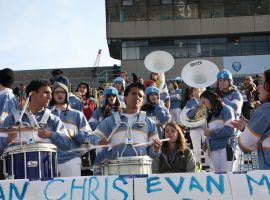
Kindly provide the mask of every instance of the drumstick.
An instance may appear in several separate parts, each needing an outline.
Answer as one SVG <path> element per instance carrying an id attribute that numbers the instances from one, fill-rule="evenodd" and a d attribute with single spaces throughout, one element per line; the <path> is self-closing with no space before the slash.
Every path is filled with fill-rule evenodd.
<path id="1" fill-rule="evenodd" d="M 80 151 L 91 150 L 101 148 L 105 148 L 109 146 L 110 145 L 97 145 L 95 146 L 85 147 L 73 149 L 68 152 L 76 151 Z"/>
<path id="2" fill-rule="evenodd" d="M 133 145 L 135 147 L 147 145 L 149 145 L 153 144 L 153 141 L 148 142 L 142 143 L 141 143 Z M 163 142 L 171 140 L 168 138 L 164 139 L 158 140 L 162 142 Z"/>

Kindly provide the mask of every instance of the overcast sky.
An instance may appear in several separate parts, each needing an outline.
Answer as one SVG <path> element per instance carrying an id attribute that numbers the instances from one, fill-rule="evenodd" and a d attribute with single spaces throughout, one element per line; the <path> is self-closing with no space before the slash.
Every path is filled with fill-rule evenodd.
<path id="1" fill-rule="evenodd" d="M 105 4 L 105 0 L 0 0 L 0 68 L 10 67 L 14 70 L 40 69 L 51 68 L 93 67 L 99 49 L 102 49 L 100 60 L 100 66 L 110 66 L 114 64 L 120 64 L 120 61 L 112 59 L 109 55 L 106 39 Z"/>

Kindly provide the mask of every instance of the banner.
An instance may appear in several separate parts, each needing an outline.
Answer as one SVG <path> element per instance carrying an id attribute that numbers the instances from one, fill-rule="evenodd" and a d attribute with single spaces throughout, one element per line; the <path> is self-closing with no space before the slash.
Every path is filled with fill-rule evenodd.
<path id="1" fill-rule="evenodd" d="M 66 199 L 73 200 L 88 200 L 93 199 L 97 200 L 124 199 L 136 199 L 171 200 L 180 199 L 185 200 L 210 199 L 217 200 L 221 199 L 232 200 L 249 199 L 270 200 L 270 175 L 269 171 L 253 171 L 251 172 L 238 174 L 192 173 L 160 174 L 152 174 L 146 177 L 140 176 L 96 176 L 84 177 L 56 178 L 51 180 L 43 181 L 13 180 L 6 180 L 0 181 L 0 200 L 16 199 L 25 200 L 33 199 L 60 200 Z"/>
<path id="2" fill-rule="evenodd" d="M 227 57 L 223 57 L 223 64 L 224 68 L 229 70 L 233 75 L 254 75 L 262 73 L 267 69 L 270 69 L 270 55 L 258 55 L 256 56 L 239 56 Z"/>

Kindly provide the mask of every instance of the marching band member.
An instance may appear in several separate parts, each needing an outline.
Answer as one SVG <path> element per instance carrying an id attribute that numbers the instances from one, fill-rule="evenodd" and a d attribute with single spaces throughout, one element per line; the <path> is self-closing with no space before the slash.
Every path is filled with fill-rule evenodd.
<path id="1" fill-rule="evenodd" d="M 141 156 L 148 155 L 153 158 L 159 157 L 162 143 L 158 140 L 158 136 L 156 127 L 154 122 L 146 116 L 145 112 L 140 111 L 143 101 L 145 95 L 144 93 L 145 89 L 143 85 L 139 82 L 135 82 L 128 85 L 124 93 L 125 97 L 126 109 L 124 113 L 117 112 L 103 120 L 94 132 L 89 136 L 89 140 L 91 144 L 98 145 L 103 145 L 110 144 L 109 148 L 103 149 L 97 155 L 95 164 L 98 165 L 105 159 L 116 159 L 119 155 L 120 157 L 135 156 Z M 143 143 L 153 141 L 153 144 L 149 147 L 144 146 L 134 147 L 133 144 Z"/>
<path id="2" fill-rule="evenodd" d="M 222 100 L 225 104 L 233 108 L 236 120 L 237 118 L 238 120 L 240 116 L 242 111 L 243 102 L 243 98 L 239 90 L 233 84 L 233 80 L 232 75 L 229 70 L 224 69 L 219 71 L 217 75 L 217 79 L 219 87 Z M 231 142 L 230 142 L 233 147 L 236 160 L 237 161 L 233 162 L 232 170 L 235 171 L 237 170 L 237 166 L 239 165 L 240 159 L 239 160 L 240 152 L 237 143 L 236 138 L 231 138 Z M 236 136 L 240 133 L 238 132 L 237 131 Z"/>
<path id="3" fill-rule="evenodd" d="M 188 147 L 186 143 L 186 140 L 182 131 L 180 127 L 174 122 L 168 122 L 170 123 L 166 123 L 164 130 L 165 136 L 165 138 L 169 138 L 170 140 L 162 145 L 162 152 L 161 156 L 157 159 L 156 159 L 154 164 L 153 162 L 153 173 L 172 173 L 191 172 L 195 172 L 195 158 L 192 152 Z"/>
<path id="4" fill-rule="evenodd" d="M 180 117 L 181 110 L 182 94 L 182 90 L 178 88 L 176 81 L 172 81 L 169 83 L 169 87 L 170 103 L 170 113 L 172 117 L 172 118 L 176 123 L 180 125 L 181 124 Z"/>
<path id="5" fill-rule="evenodd" d="M 118 98 L 118 91 L 113 87 L 110 87 L 106 88 L 103 94 L 104 98 L 104 102 L 102 107 L 96 109 L 93 114 L 89 122 L 90 125 L 92 130 L 94 131 L 101 122 L 106 118 L 110 116 L 115 112 L 119 112 L 121 111 L 120 102 Z"/>
<path id="6" fill-rule="evenodd" d="M 6 118 L 1 127 L 8 127 L 17 125 L 18 123 L 29 127 L 38 127 L 38 133 L 33 137 L 38 137 L 42 139 L 43 142 L 51 142 L 59 148 L 65 150 L 69 150 L 72 146 L 71 139 L 67 131 L 59 117 L 53 115 L 49 109 L 45 109 L 47 108 L 51 99 L 51 92 L 50 82 L 43 80 L 32 80 L 26 89 L 27 94 L 30 98 L 28 107 L 19 122 L 20 114 L 19 110 L 15 112 Z M 8 136 L 3 143 L 1 147 L 6 148 L 17 136 L 17 132 L 8 132 Z M 36 138 L 32 138 L 34 142 Z"/>
<path id="7" fill-rule="evenodd" d="M 171 120 L 171 116 L 167 108 L 166 107 L 161 104 L 163 104 L 160 100 L 159 91 L 160 93 L 159 89 L 153 86 L 149 86 L 151 87 L 146 88 L 146 99 L 147 101 L 140 110 L 145 111 L 147 116 L 156 122 L 157 130 L 158 130 L 159 138 L 164 138 L 163 127 L 167 121 L 168 122 Z"/>
<path id="8" fill-rule="evenodd" d="M 87 136 L 91 133 L 91 129 L 83 113 L 77 110 L 70 108 L 68 100 L 69 98 L 68 93 L 69 95 L 68 89 L 65 85 L 61 83 L 55 82 L 52 87 L 53 89 L 53 96 L 51 102 L 52 107 L 51 110 L 52 114 L 58 116 L 65 125 L 67 129 L 72 140 L 72 148 L 78 148 L 85 143 Z M 81 176 L 81 156 L 80 152 L 76 151 L 64 151 L 60 149 L 57 150 L 58 155 L 58 171 L 60 172 L 60 176 L 63 177 L 77 176 Z"/>
<path id="9" fill-rule="evenodd" d="M 203 88 L 197 88 L 191 87 L 190 90 L 190 94 L 191 98 L 186 104 L 185 109 L 184 107 L 184 112 L 186 112 L 186 115 L 188 119 L 193 120 L 196 116 L 197 111 L 198 113 L 198 109 L 202 109 L 202 105 L 200 101 L 200 96 L 205 89 Z M 190 137 L 192 142 L 193 150 L 196 162 L 201 163 L 201 143 L 205 141 L 206 137 L 205 138 L 203 128 L 201 125 L 197 127 L 190 127 Z"/>
<path id="10" fill-rule="evenodd" d="M 232 158 L 228 158 L 226 148 L 230 148 L 230 138 L 235 135 L 234 129 L 231 125 L 231 123 L 235 118 L 233 109 L 229 106 L 222 103 L 221 98 L 216 94 L 210 91 L 204 91 L 200 97 L 202 104 L 206 106 L 207 112 L 207 122 L 208 128 L 205 128 L 204 131 L 205 136 L 209 138 L 209 144 L 208 149 L 209 147 L 211 159 L 215 170 L 215 172 L 225 172 L 230 171 L 230 167 L 231 167 L 227 161 Z"/>
<path id="11" fill-rule="evenodd" d="M 19 105 L 16 96 L 15 96 L 10 88 L 14 81 L 15 77 L 14 71 L 8 68 L 7 68 L 0 70 L 0 126 L 1 126 L 6 117 L 12 114 L 14 111 L 19 109 Z M 6 138 L 0 135 L 0 157 L 4 149 L 2 144 L 5 143 Z M 0 161 L 0 180 L 3 179 L 2 174 L 3 176 L 2 162 L 1 158 Z"/>
<path id="12" fill-rule="evenodd" d="M 228 70 L 224 69 L 220 71 L 219 71 L 217 75 L 217 79 L 219 87 L 219 88 L 221 91 L 221 97 L 224 103 L 229 106 L 232 107 L 238 117 L 241 115 L 241 111 L 243 103 L 243 99 L 241 94 L 237 88 L 233 84 L 233 80 L 232 75 Z"/>
<path id="13" fill-rule="evenodd" d="M 153 80 L 155 83 L 157 88 L 159 88 L 160 92 L 160 98 L 164 103 L 166 108 L 169 109 L 170 109 L 170 98 L 167 86 L 165 82 L 165 77 L 165 76 L 162 77 L 158 74 L 160 73 L 151 72 L 150 76 L 150 80 Z M 164 80 L 162 80 L 163 78 Z"/>
<path id="14" fill-rule="evenodd" d="M 124 100 L 124 92 L 126 85 L 126 83 L 124 79 L 120 77 L 118 77 L 114 79 L 113 82 L 113 87 L 115 87 L 116 88 L 118 92 L 118 96 L 120 103 L 121 108 L 123 109 L 127 108 L 126 107 Z"/>
<path id="15" fill-rule="evenodd" d="M 270 110 L 270 70 L 266 70 L 261 81 L 260 80 L 257 87 L 259 94 L 259 99 L 262 103 L 256 110 L 249 121 L 243 117 L 240 118 L 240 120 L 236 120 L 231 124 L 239 130 L 243 131 L 238 138 L 239 145 L 242 150 L 246 152 L 250 152 L 254 150 L 258 150 L 259 165 L 259 169 L 270 170 L 270 152 L 269 148 L 270 134 L 270 120 L 269 116 Z"/>

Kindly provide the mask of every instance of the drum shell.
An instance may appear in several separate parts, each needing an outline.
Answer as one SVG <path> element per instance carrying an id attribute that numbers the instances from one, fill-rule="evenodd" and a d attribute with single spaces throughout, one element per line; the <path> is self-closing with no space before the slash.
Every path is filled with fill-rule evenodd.
<path id="1" fill-rule="evenodd" d="M 109 160 L 104 162 L 101 167 L 101 171 L 102 175 L 125 175 L 144 174 L 150 174 L 152 173 L 152 169 L 151 164 L 152 166 L 152 160 L 150 157 L 146 156 L 133 156 L 129 157 L 120 157 L 116 160 Z"/>
<path id="2" fill-rule="evenodd" d="M 10 177 L 16 179 L 42 180 L 57 177 L 57 148 L 52 144 L 40 143 L 42 144 L 33 144 L 29 145 L 17 146 L 8 147 L 3 154 L 4 158 L 4 163 L 5 173 Z"/>

